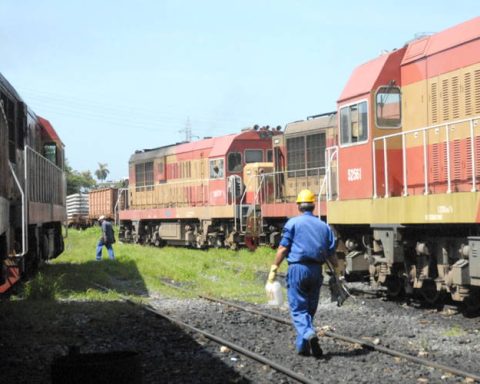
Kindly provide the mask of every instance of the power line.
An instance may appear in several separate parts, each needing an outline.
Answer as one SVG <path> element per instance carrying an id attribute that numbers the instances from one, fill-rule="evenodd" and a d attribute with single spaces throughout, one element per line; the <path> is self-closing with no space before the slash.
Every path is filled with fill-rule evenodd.
<path id="1" fill-rule="evenodd" d="M 75 110 L 84 109 L 92 110 L 104 116 L 109 116 L 110 114 L 104 112 L 110 112 L 113 114 L 125 114 L 128 110 L 129 116 L 134 115 L 141 119 L 146 119 L 150 122 L 153 119 L 158 121 L 169 122 L 169 121 L 178 123 L 179 119 L 183 119 L 184 113 L 180 112 L 178 114 L 161 114 L 156 111 L 149 109 L 131 105 L 110 104 L 103 102 L 99 102 L 92 100 L 87 100 L 72 96 L 67 96 L 46 91 L 35 91 L 24 88 L 18 88 L 26 95 L 28 99 L 44 106 L 48 103 L 56 108 L 65 107 L 69 107 Z M 240 126 L 244 125 L 237 118 L 230 116 L 227 118 L 216 118 L 215 120 L 199 117 L 194 120 L 199 123 L 222 125 L 226 124 Z"/>

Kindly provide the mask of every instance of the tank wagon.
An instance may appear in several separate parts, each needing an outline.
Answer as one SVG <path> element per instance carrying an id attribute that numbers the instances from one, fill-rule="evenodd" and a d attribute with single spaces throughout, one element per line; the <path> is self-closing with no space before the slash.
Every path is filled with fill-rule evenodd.
<path id="1" fill-rule="evenodd" d="M 335 229 L 339 239 L 338 252 L 343 256 L 347 273 L 368 273 L 374 286 L 386 286 L 391 296 L 407 293 L 418 293 L 430 302 L 436 301 L 441 294 L 448 294 L 455 300 L 477 308 L 480 301 L 480 17 L 443 31 L 408 42 L 404 47 L 384 54 L 356 68 L 344 88 L 337 103 L 335 132 L 329 135 L 335 139 L 335 144 L 324 148 L 325 168 L 319 168 L 320 176 L 315 184 L 300 178 L 308 173 L 308 147 L 298 154 L 288 146 L 288 126 L 283 141 L 287 141 L 286 158 L 279 161 L 275 152 L 275 171 L 281 175 L 264 175 L 263 180 L 283 178 L 267 201 L 261 203 L 262 221 L 269 223 L 279 215 L 289 217 L 297 212 L 288 210 L 285 203 L 304 187 L 312 189 L 319 197 L 321 213 Z M 306 121 L 295 134 L 307 141 L 311 130 Z M 305 164 L 296 178 L 291 178 L 299 158 Z M 285 147 L 279 139 L 280 154 Z M 275 225 L 264 229 L 277 231 Z"/>
<path id="2" fill-rule="evenodd" d="M 0 73 L 0 253 L 0 293 L 7 291 L 25 273 L 33 271 L 41 261 L 57 257 L 63 250 L 63 241 L 61 225 L 66 219 L 64 161 L 64 145 L 48 120 L 38 116 L 25 104 L 15 90 Z"/>
<path id="3" fill-rule="evenodd" d="M 119 236 L 121 240 L 158 246 L 165 244 L 184 245 L 195 247 L 216 246 L 226 246 L 234 248 L 241 244 L 253 246 L 258 242 L 256 238 L 259 210 L 254 203 L 258 188 L 256 175 L 262 172 L 272 172 L 272 137 L 277 137 L 280 131 L 255 127 L 235 134 L 166 146 L 154 149 L 139 151 L 132 155 L 129 162 L 129 184 L 128 191 L 129 209 L 120 211 L 120 225 Z"/>

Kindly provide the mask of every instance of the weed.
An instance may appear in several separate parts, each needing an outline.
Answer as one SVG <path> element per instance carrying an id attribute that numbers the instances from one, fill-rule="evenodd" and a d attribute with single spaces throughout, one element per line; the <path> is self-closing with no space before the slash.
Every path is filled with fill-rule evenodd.
<path id="1" fill-rule="evenodd" d="M 25 285 L 24 291 L 24 295 L 25 299 L 32 300 L 55 300 L 59 292 L 62 276 L 58 278 L 53 278 L 42 273 L 38 273 L 32 280 L 28 281 Z"/>
<path id="2" fill-rule="evenodd" d="M 462 336 L 466 333 L 465 332 L 462 328 L 457 325 L 453 325 L 451 328 L 443 332 L 444 337 L 445 336 L 452 337 L 457 337 Z"/>

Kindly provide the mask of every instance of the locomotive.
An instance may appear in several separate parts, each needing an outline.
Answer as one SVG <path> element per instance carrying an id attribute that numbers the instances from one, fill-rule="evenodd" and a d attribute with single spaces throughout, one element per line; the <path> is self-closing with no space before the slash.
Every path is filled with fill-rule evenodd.
<path id="1" fill-rule="evenodd" d="M 5 292 L 25 274 L 33 272 L 42 261 L 57 257 L 63 250 L 62 222 L 66 219 L 65 197 L 66 183 L 64 171 L 64 145 L 49 121 L 37 115 L 27 106 L 7 80 L 0 73 L 0 266 L 0 293 Z"/>
<path id="2" fill-rule="evenodd" d="M 392 297 L 407 293 L 418 293 L 428 302 L 435 302 L 443 294 L 449 294 L 454 301 L 465 303 L 470 308 L 480 307 L 480 193 L 480 18 L 478 17 L 445 31 L 411 41 L 401 48 L 384 54 L 356 68 L 344 88 L 337 102 L 336 125 L 334 131 L 335 145 L 325 146 L 325 168 L 318 171 L 324 175 L 317 180 L 322 187 L 315 190 L 307 180 L 308 174 L 308 151 L 309 129 L 305 125 L 299 177 L 292 179 L 292 166 L 296 167 L 298 153 L 294 137 L 286 138 L 286 146 L 280 146 L 280 151 L 287 160 L 286 172 L 282 171 L 282 161 L 275 164 L 275 170 L 284 176 L 284 183 L 274 174 L 264 179 L 291 192 L 274 196 L 273 201 L 261 202 L 261 211 L 268 224 L 278 220 L 272 216 L 286 203 L 292 205 L 294 194 L 303 188 L 310 188 L 319 195 L 318 216 L 324 216 L 336 232 L 339 240 L 337 251 L 344 260 L 346 273 L 367 273 L 373 286 L 384 286 Z"/>
<path id="3" fill-rule="evenodd" d="M 480 307 L 480 35 L 480 16 L 447 30 L 415 39 L 356 68 L 347 82 L 337 102 L 337 110 L 287 124 L 283 133 L 266 129 L 248 130 L 240 134 L 141 151 L 131 156 L 129 197 L 131 209 L 120 212 L 121 235 L 125 240 L 158 245 L 166 243 L 196 246 L 255 246 L 262 243 L 277 246 L 285 220 L 298 213 L 295 198 L 300 190 L 308 188 L 317 195 L 316 214 L 332 226 L 338 238 L 337 253 L 343 261 L 346 275 L 366 274 L 374 287 L 384 286 L 391 297 L 416 293 L 432 304 L 444 294 L 472 308 Z"/>
<path id="4" fill-rule="evenodd" d="M 257 175 L 272 172 L 272 138 L 280 134 L 279 130 L 255 126 L 239 133 L 201 140 L 139 151 L 132 155 L 129 162 L 129 209 L 120 211 L 120 224 L 119 237 L 124 241 L 160 246 L 164 244 L 183 245 L 201 248 L 209 246 L 237 248 L 240 244 L 255 247 L 260 217 L 259 206 L 255 202 L 259 184 Z"/>

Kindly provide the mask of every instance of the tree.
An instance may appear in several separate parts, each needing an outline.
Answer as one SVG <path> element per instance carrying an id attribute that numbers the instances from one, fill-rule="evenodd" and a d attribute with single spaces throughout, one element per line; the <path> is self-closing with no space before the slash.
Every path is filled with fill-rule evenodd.
<path id="1" fill-rule="evenodd" d="M 98 180 L 103 181 L 105 180 L 110 172 L 107 167 L 108 167 L 108 164 L 106 163 L 98 163 L 99 168 L 95 171 L 95 176 L 96 176 Z"/>
<path id="2" fill-rule="evenodd" d="M 73 170 L 69 165 L 67 160 L 65 166 L 65 170 L 67 181 L 67 195 L 78 193 L 86 189 L 90 189 L 96 186 L 96 182 L 93 177 L 90 171 L 84 171 L 80 172 L 75 170 Z"/>

